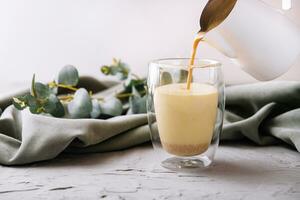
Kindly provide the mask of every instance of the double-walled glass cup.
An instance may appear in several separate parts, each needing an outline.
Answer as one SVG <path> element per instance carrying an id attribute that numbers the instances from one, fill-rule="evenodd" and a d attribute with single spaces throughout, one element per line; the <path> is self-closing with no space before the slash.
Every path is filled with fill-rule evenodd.
<path id="1" fill-rule="evenodd" d="M 147 107 L 148 122 L 150 129 L 152 143 L 155 151 L 163 155 L 161 163 L 163 167 L 174 170 L 181 169 L 196 169 L 208 167 L 213 161 L 219 141 L 219 136 L 222 130 L 224 107 L 224 84 L 221 63 L 213 60 L 199 59 L 195 59 L 192 76 L 191 87 L 187 89 L 188 66 L 190 59 L 178 58 L 172 59 L 162 59 L 152 61 L 149 66 L 147 85 L 148 86 Z"/>

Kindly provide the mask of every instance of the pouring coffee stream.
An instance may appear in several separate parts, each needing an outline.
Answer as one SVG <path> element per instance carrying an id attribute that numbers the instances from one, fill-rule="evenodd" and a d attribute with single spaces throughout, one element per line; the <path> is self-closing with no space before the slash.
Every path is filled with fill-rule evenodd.
<path id="1" fill-rule="evenodd" d="M 204 36 L 205 35 L 201 33 L 203 32 L 199 32 L 195 38 L 193 44 L 192 52 L 191 57 L 189 64 L 188 72 L 187 83 L 187 90 L 191 89 L 190 88 L 191 83 L 192 79 L 192 72 L 194 64 L 195 57 L 197 52 L 198 45 Z"/>
<path id="2" fill-rule="evenodd" d="M 237 1 L 238 0 L 209 0 L 202 12 L 200 19 L 200 30 L 197 34 L 194 40 L 193 45 L 191 57 L 189 64 L 188 71 L 187 86 L 187 90 L 189 90 L 191 85 L 192 78 L 192 74 L 194 63 L 195 58 L 198 46 L 200 42 L 204 37 L 206 33 L 216 27 L 224 21 L 230 13 L 234 7 Z"/>

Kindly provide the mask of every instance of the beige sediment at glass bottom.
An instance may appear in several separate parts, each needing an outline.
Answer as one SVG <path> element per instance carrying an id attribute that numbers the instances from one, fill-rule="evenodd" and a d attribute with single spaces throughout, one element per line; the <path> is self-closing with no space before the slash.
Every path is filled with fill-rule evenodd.
<path id="1" fill-rule="evenodd" d="M 209 145 L 210 144 L 189 144 L 191 145 L 183 144 L 171 144 L 161 141 L 164 150 L 171 154 L 179 156 L 193 156 L 198 155 L 203 153 L 208 149 Z"/>

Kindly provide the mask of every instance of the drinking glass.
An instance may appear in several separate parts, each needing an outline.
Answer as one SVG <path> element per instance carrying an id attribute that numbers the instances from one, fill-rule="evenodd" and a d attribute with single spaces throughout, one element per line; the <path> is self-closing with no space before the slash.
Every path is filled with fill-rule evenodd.
<path id="1" fill-rule="evenodd" d="M 219 136 L 222 130 L 224 107 L 224 84 L 221 63 L 217 61 L 205 59 L 195 59 L 192 76 L 191 89 L 187 90 L 186 85 L 188 73 L 189 58 L 171 58 L 169 59 L 161 59 L 150 62 L 149 67 L 147 85 L 147 109 L 148 123 L 150 128 L 151 140 L 155 151 L 162 155 L 161 164 L 164 167 L 173 170 L 179 170 L 202 169 L 208 167 L 213 161 L 219 142 Z"/>

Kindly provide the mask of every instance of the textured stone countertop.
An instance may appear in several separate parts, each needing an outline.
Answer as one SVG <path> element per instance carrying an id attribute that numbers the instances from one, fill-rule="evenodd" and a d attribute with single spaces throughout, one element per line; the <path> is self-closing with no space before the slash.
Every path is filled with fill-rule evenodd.
<path id="1" fill-rule="evenodd" d="M 74 200 L 81 199 L 135 199 L 139 200 L 154 199 L 183 199 L 192 200 L 197 199 L 248 200 L 253 199 L 257 200 L 276 199 L 281 200 L 300 199 L 300 153 L 285 147 L 259 147 L 247 144 L 235 144 L 224 144 L 219 147 L 215 161 L 212 167 L 206 170 L 192 174 L 173 172 L 160 167 L 158 160 L 160 155 L 156 154 L 150 145 L 139 146 L 125 151 L 84 155 L 62 155 L 53 160 L 19 167 L 8 167 L 0 166 L 0 200 L 13 199 L 70 199 Z"/>

